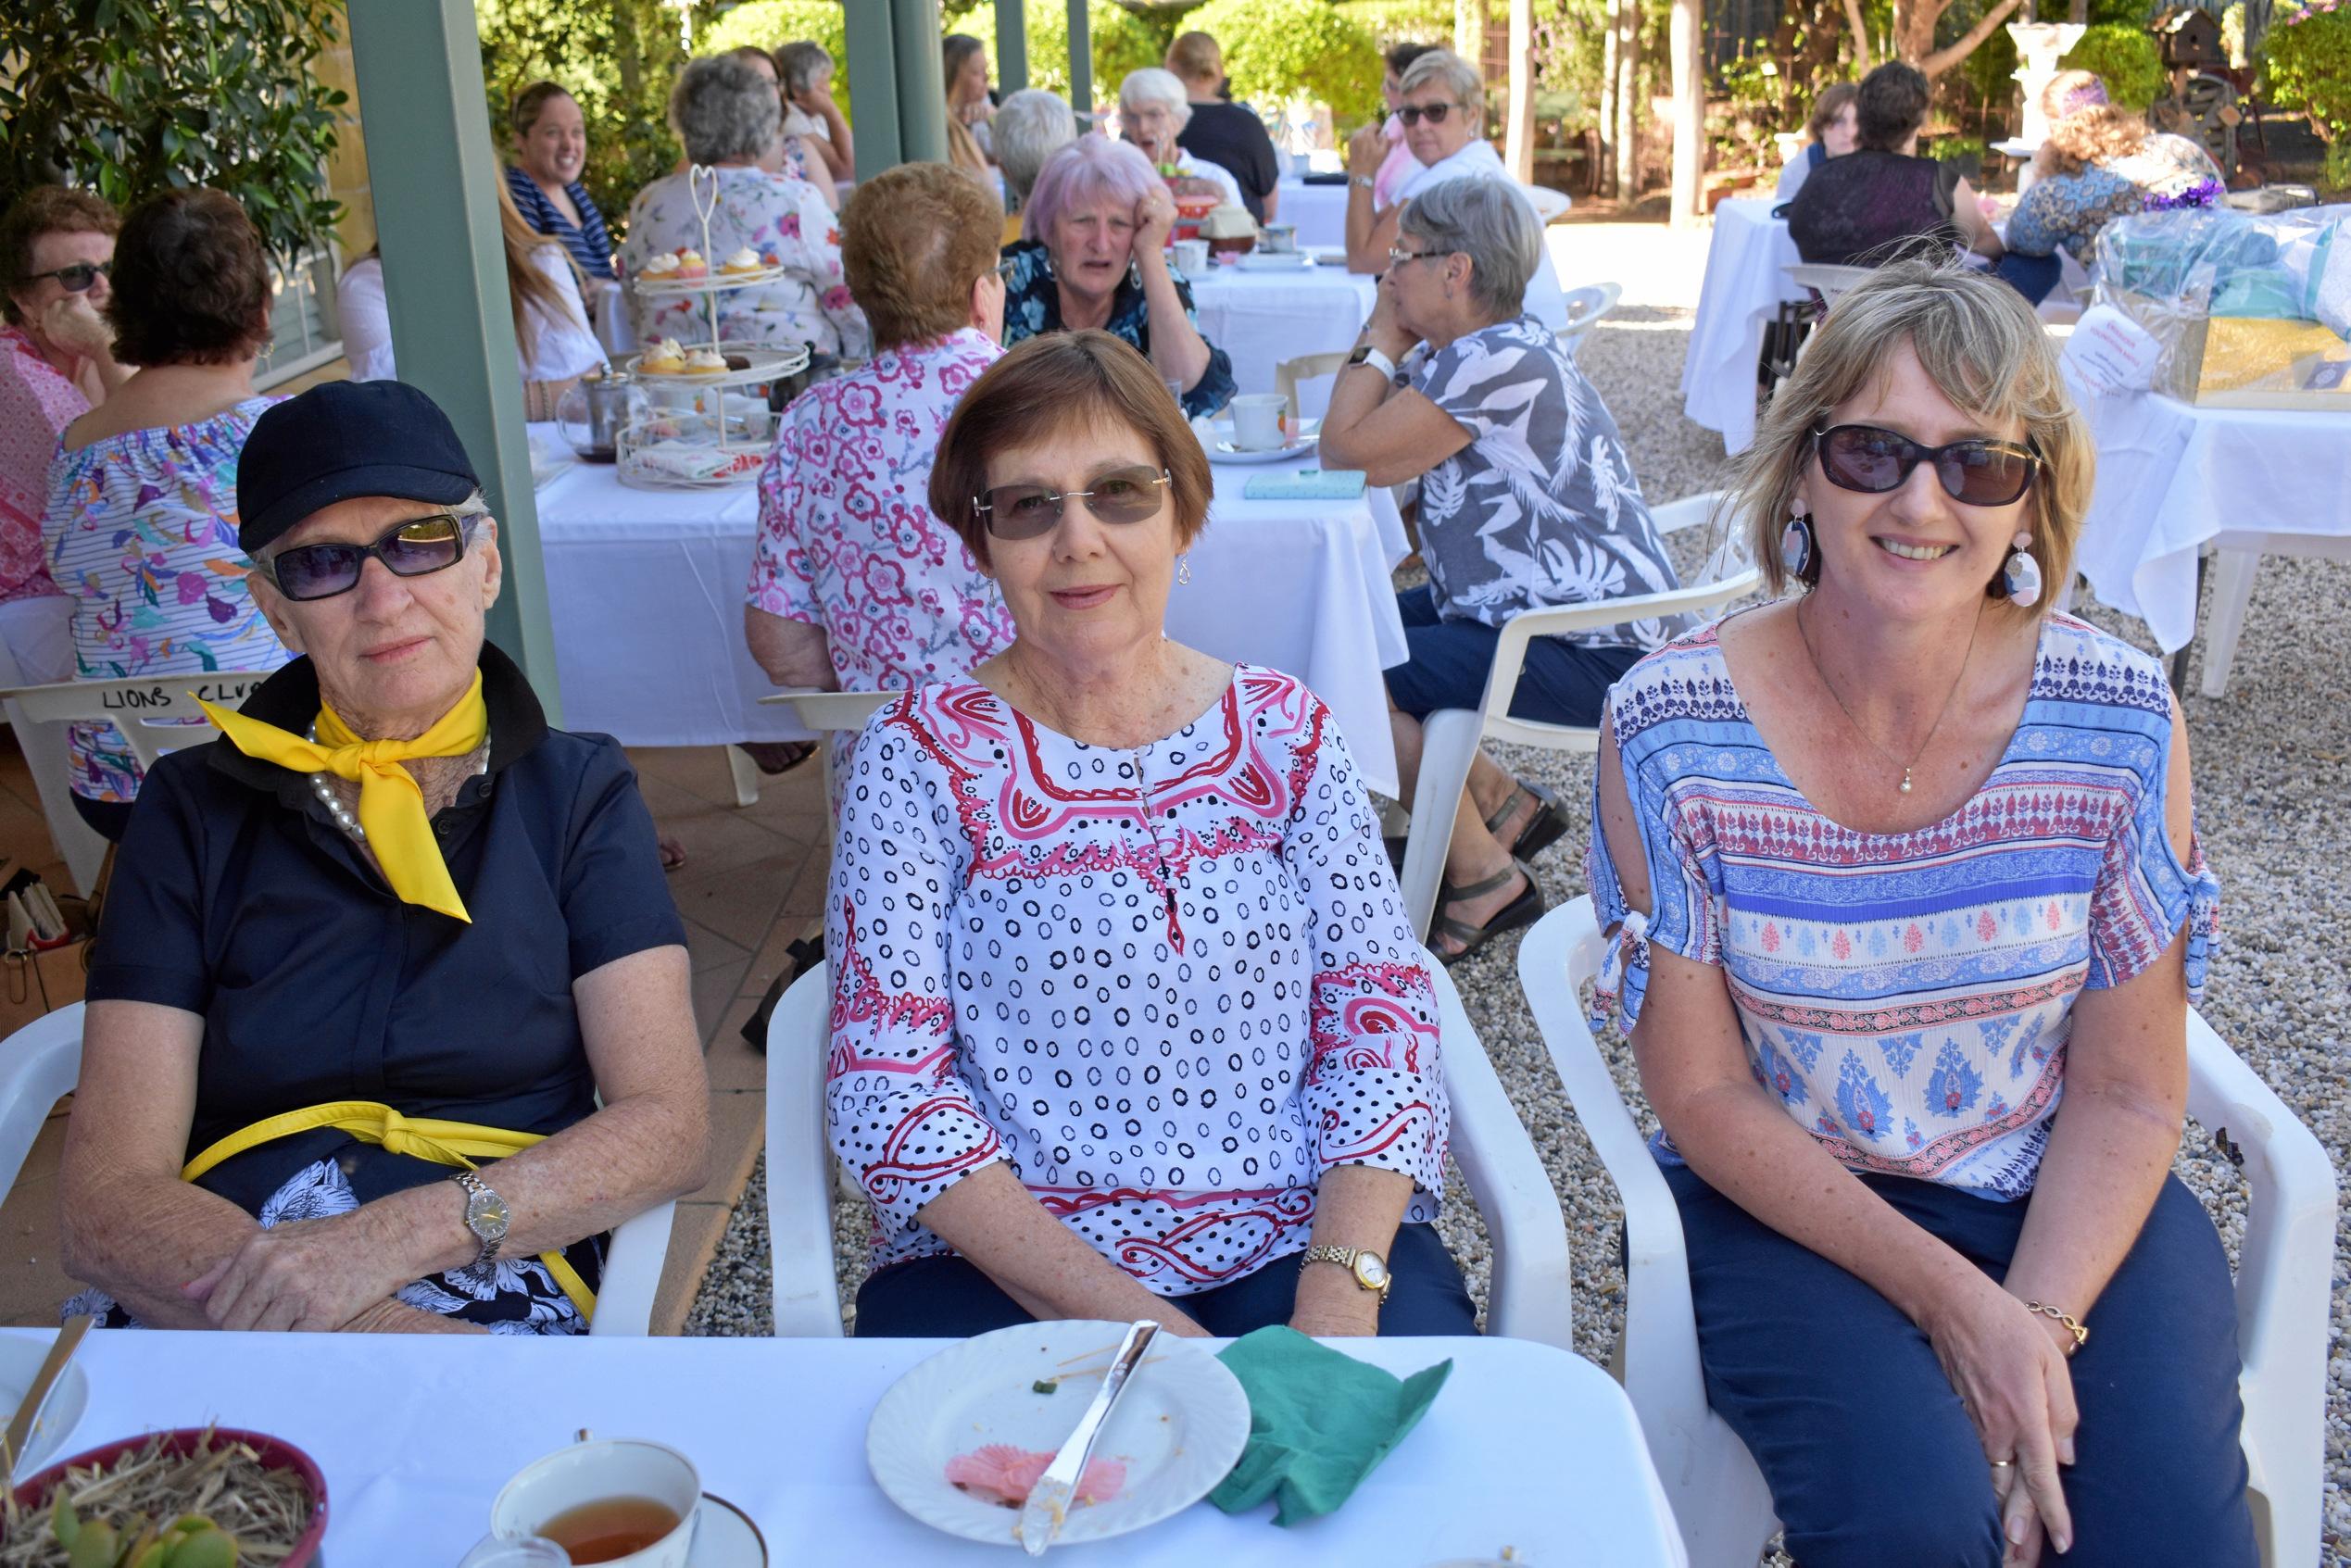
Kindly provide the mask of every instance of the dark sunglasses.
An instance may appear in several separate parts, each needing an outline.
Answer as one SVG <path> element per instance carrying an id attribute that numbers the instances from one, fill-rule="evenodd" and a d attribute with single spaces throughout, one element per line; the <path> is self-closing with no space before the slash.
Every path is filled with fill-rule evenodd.
<path id="1" fill-rule="evenodd" d="M 1451 110 L 1455 107 L 1467 108 L 1465 104 L 1441 102 L 1426 106 L 1405 105 L 1395 111 L 1404 126 L 1409 127 L 1416 125 L 1424 117 L 1432 124 L 1441 125 L 1445 122 Z"/>
<path id="2" fill-rule="evenodd" d="M 1931 461 L 1938 480 L 1949 497 L 1971 507 L 1997 507 L 2013 503 L 2025 495 L 2043 460 L 2028 447 L 2011 442 L 1976 438 L 1929 447 L 1892 431 L 1866 425 L 1838 425 L 1816 433 L 1816 450 L 1825 477 L 1844 489 L 1869 494 L 1888 493 L 1905 484 L 1918 463 Z"/>
<path id="3" fill-rule="evenodd" d="M 306 601 L 338 596 L 357 586 L 368 558 L 379 559 L 393 574 L 406 578 L 429 574 L 455 565 L 464 554 L 464 524 L 453 514 L 434 514 L 399 523 L 371 545 L 321 544 L 284 550 L 270 562 L 269 573 L 282 594 L 290 600 Z"/>
<path id="4" fill-rule="evenodd" d="M 77 294 L 87 292 L 100 276 L 111 277 L 111 261 L 94 263 L 84 262 L 72 264 L 47 271 L 30 275 L 25 282 L 30 282 L 48 278 L 56 278 L 67 293 Z"/>
<path id="5" fill-rule="evenodd" d="M 1083 498 L 1091 516 L 1105 524 L 1131 524 L 1150 519 L 1161 509 L 1160 487 L 1171 483 L 1167 470 L 1134 465 L 1096 475 L 1086 491 L 1058 493 L 1037 484 L 1015 484 L 993 487 L 974 498 L 974 505 L 992 537 L 1010 540 L 1033 538 L 1050 532 L 1062 520 L 1065 501 Z"/>

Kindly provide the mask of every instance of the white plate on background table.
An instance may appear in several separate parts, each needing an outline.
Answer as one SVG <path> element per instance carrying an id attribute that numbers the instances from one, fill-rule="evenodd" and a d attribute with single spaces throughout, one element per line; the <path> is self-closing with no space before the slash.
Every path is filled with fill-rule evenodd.
<path id="1" fill-rule="evenodd" d="M 1233 423 L 1228 416 L 1215 416 L 1195 425 L 1211 462 L 1232 464 L 1262 464 L 1292 459 L 1311 454 L 1315 446 L 1321 421 L 1318 417 L 1299 420 L 1281 446 L 1264 449 L 1245 449 L 1234 445 Z"/>
<path id="2" fill-rule="evenodd" d="M 883 1395 L 868 1425 L 868 1463 L 882 1490 L 907 1514 L 945 1533 L 988 1544 L 1017 1547 L 1017 1510 L 965 1492 L 946 1481 L 949 1460 L 999 1442 L 1036 1452 L 1053 1453 L 1076 1426 L 1129 1324 L 1082 1320 L 1031 1323 L 982 1335 L 942 1351 L 911 1369 Z M 1163 1334 L 1132 1376 L 1093 1450 L 1093 1459 L 1118 1459 L 1127 1467 L 1123 1486 L 1112 1499 L 1074 1509 L 1055 1540 L 1063 1544 L 1106 1539 L 1156 1524 L 1200 1500 L 1227 1474 L 1245 1447 L 1251 1423 L 1249 1401 L 1235 1375 L 1200 1342 Z M 1036 1384 L 1058 1379 L 1052 1393 L 1037 1392 Z"/>
<path id="3" fill-rule="evenodd" d="M 1310 270 L 1316 265 L 1315 256 L 1308 252 L 1295 251 L 1279 253 L 1252 251 L 1239 256 L 1237 265 L 1240 270 L 1250 271 L 1289 272 Z"/>
<path id="4" fill-rule="evenodd" d="M 54 1386 L 26 1443 L 26 1451 L 15 1466 L 15 1475 L 29 1479 L 46 1467 L 63 1449 L 64 1443 L 81 1421 L 88 1404 L 88 1380 L 79 1361 L 69 1361 Z M 51 1339 L 11 1336 L 0 1339 L 0 1427 L 5 1427 L 27 1391 L 50 1348 Z"/>

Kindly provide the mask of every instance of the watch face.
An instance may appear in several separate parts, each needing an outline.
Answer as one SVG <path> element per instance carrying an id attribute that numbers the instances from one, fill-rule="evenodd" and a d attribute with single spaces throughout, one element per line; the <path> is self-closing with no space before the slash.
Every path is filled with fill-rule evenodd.
<path id="1" fill-rule="evenodd" d="M 466 1218 L 468 1225 L 477 1236 L 493 1240 L 503 1236 L 510 1225 L 510 1212 L 506 1203 L 493 1193 L 484 1190 L 470 1194 Z"/>
<path id="2" fill-rule="evenodd" d="M 1382 1260 L 1373 1254 L 1360 1253 L 1355 1263 L 1355 1271 L 1361 1282 L 1366 1288 L 1378 1289 L 1385 1286 L 1389 1276 Z"/>

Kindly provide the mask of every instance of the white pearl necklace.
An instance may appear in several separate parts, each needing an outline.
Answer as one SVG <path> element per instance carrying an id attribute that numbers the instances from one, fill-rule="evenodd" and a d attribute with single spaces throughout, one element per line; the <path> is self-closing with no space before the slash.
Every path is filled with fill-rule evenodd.
<path id="1" fill-rule="evenodd" d="M 367 833 L 352 809 L 345 805 L 332 782 L 336 775 L 322 769 L 309 774 L 311 786 L 337 826 L 356 842 L 364 845 L 367 839 Z M 474 771 L 475 777 L 487 772 L 487 735 L 485 731 L 483 757 Z M 305 737 L 316 743 L 316 727 L 314 722 Z"/>

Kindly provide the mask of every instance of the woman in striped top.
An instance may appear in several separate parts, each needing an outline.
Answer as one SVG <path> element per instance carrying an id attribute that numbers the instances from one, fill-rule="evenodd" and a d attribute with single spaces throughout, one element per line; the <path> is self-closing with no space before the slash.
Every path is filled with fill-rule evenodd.
<path id="1" fill-rule="evenodd" d="M 1684 1226 L 1708 1399 L 1754 1452 L 1805 1567 L 2040 1562 L 2044 1543 L 2072 1562 L 2252 1564 L 2230 1272 L 2212 1223 L 2169 1171 L 2184 1118 L 2186 1009 L 2206 977 L 2218 892 L 2194 840 L 2185 734 L 2156 660 L 2077 620 L 2047 614 L 2039 587 L 2066 581 L 2092 478 L 2092 447 L 2030 307 L 1996 281 L 1908 262 L 1841 298 L 1745 457 L 1741 499 L 1775 589 L 1796 578 L 1809 590 L 1678 640 L 1636 665 L 1611 693 L 1590 881 L 1615 941 L 1600 990 L 1628 1029 Z"/>
<path id="2" fill-rule="evenodd" d="M 560 241 L 587 279 L 597 282 L 613 278 L 613 247 L 603 215 L 581 180 L 585 168 L 586 135 L 583 111 L 569 92 L 555 82 L 544 81 L 532 84 L 518 96 L 511 116 L 518 162 L 506 169 L 508 186 L 521 213 L 533 230 Z"/>

